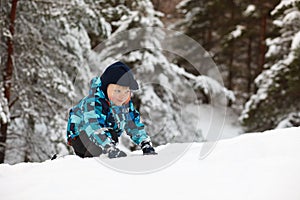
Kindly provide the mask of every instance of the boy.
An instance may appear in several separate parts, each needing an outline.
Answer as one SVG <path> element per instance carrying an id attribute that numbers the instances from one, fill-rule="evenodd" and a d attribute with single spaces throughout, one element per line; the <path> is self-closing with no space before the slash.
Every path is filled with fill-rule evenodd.
<path id="1" fill-rule="evenodd" d="M 89 94 L 80 101 L 79 104 L 70 109 L 67 131 L 67 136 L 68 144 L 73 147 L 75 154 L 83 158 L 98 156 L 104 153 L 110 158 L 125 157 L 126 153 L 117 148 L 118 138 L 124 130 L 128 134 L 133 142 L 141 147 L 144 155 L 156 154 L 149 137 L 144 128 L 144 124 L 140 122 L 140 116 L 138 111 L 136 111 L 131 100 L 131 90 L 138 90 L 138 84 L 134 78 L 128 66 L 121 62 L 116 62 L 108 67 L 102 75 L 101 77 L 92 78 Z"/>

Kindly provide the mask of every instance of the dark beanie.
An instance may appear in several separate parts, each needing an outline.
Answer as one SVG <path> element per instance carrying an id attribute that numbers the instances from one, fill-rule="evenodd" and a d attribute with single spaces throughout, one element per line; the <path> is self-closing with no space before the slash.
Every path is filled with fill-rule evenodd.
<path id="1" fill-rule="evenodd" d="M 114 63 L 108 67 L 106 69 L 100 78 L 101 78 L 102 86 L 101 84 L 101 89 L 105 94 L 107 97 L 107 88 L 109 84 L 115 84 L 128 87 L 132 90 L 138 90 L 139 88 L 138 84 L 134 78 L 133 74 L 131 72 L 129 67 L 125 64 L 121 62 L 117 62 L 115 63 Z"/>

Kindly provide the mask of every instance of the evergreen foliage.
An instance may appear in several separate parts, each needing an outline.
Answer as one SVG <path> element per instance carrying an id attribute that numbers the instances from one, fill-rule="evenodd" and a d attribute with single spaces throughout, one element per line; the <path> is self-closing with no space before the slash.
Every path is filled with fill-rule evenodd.
<path id="1" fill-rule="evenodd" d="M 291 1 L 287 5 L 285 1 L 282 1 L 272 12 L 276 18 L 274 22 L 278 27 L 279 31 L 279 35 L 276 37 L 268 40 L 269 50 L 267 54 L 269 61 L 266 65 L 266 69 L 259 75 L 255 81 L 258 88 L 257 92 L 254 94 L 246 104 L 245 108 L 241 116 L 241 119 L 249 131 L 264 130 L 274 128 L 283 120 L 289 117 L 293 113 L 299 112 L 300 106 L 299 102 L 300 94 L 300 42 L 300 22 L 300 5 L 298 1 Z"/>
<path id="2" fill-rule="evenodd" d="M 84 94 L 90 76 L 87 60 L 90 49 L 89 37 L 85 28 L 91 30 L 97 23 L 82 19 L 79 16 L 86 16 L 89 20 L 89 14 L 93 14 L 82 1 L 65 1 L 61 1 L 56 3 L 44 1 L 18 1 L 17 17 L 15 26 L 14 45 L 14 68 L 11 92 L 12 96 L 11 105 L 9 110 L 11 118 L 7 136 L 5 156 L 7 160 L 12 162 L 27 161 L 38 161 L 47 159 L 56 152 L 65 152 L 69 150 L 66 147 L 64 138 L 66 117 L 69 107 L 77 94 Z M 8 15 L 10 4 L 8 1 L 4 6 Z M 76 77 L 79 83 L 77 88 L 74 87 L 73 81 Z M 80 69 L 85 72 L 77 75 L 76 71 Z M 4 34 L 2 38 L 5 41 L 9 34 Z M 5 69 L 5 62 L 1 62 L 1 68 Z M 3 33 L 9 33 L 8 29 L 4 28 Z M 5 58 L 5 52 L 0 56 Z M 98 13 L 95 9 L 93 13 Z M 99 32 L 104 33 L 101 29 Z"/>
<path id="3" fill-rule="evenodd" d="M 278 0 L 259 1 L 246 1 L 234 0 L 218 1 L 220 0 L 202 1 L 184 0 L 178 5 L 178 9 L 184 16 L 182 20 L 173 26 L 182 30 L 183 32 L 197 41 L 212 55 L 214 60 L 218 66 L 223 76 L 225 86 L 229 89 L 234 91 L 237 98 L 235 108 L 242 109 L 238 105 L 242 105 L 255 90 L 255 86 L 253 81 L 257 75 L 261 72 L 264 61 L 264 57 L 266 49 L 265 44 L 265 38 L 269 37 L 273 30 L 271 24 L 269 12 L 278 2 Z M 179 65 L 186 65 L 185 61 L 179 60 Z M 190 72 L 197 73 L 195 71 Z"/>

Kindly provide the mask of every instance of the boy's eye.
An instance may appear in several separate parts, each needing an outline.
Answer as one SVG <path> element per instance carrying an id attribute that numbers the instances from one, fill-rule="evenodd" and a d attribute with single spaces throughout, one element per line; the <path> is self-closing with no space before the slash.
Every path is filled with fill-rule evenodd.
<path id="1" fill-rule="evenodd" d="M 124 90 L 126 91 L 122 90 L 116 89 L 113 91 L 117 94 L 122 94 L 120 93 L 129 94 L 130 92 L 130 90 Z"/>

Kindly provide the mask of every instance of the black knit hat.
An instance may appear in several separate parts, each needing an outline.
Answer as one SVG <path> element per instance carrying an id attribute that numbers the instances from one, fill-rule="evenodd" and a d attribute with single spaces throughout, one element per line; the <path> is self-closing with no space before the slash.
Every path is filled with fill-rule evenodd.
<path id="1" fill-rule="evenodd" d="M 121 62 L 116 62 L 109 66 L 104 72 L 100 78 L 102 83 L 101 88 L 102 90 L 105 94 L 107 97 L 107 88 L 109 84 L 115 84 L 128 87 L 132 90 L 138 90 L 139 88 L 138 84 L 134 78 L 133 74 L 131 72 L 129 67 L 125 64 Z"/>

